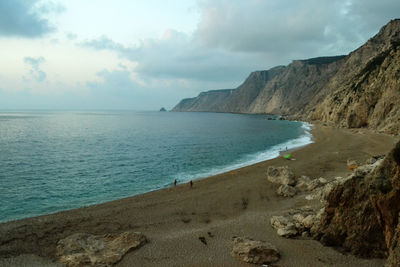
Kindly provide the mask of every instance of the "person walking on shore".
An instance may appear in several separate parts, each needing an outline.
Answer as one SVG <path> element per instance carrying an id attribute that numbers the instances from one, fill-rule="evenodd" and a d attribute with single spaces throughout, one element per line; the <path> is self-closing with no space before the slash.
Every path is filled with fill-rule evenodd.
<path id="1" fill-rule="evenodd" d="M 174 186 L 178 185 L 177 184 L 177 180 L 175 178 L 174 182 Z"/>
<path id="2" fill-rule="evenodd" d="M 191 179 L 190 181 L 190 188 L 194 187 L 193 186 L 193 183 Z"/>

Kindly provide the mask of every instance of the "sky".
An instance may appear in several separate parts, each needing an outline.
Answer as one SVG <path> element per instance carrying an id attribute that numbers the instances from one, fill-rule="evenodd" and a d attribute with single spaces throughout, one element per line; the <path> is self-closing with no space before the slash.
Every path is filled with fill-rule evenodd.
<path id="1" fill-rule="evenodd" d="M 286 65 L 296 59 L 347 54 L 360 46 L 378 32 L 380 28 L 392 19 L 400 17 L 400 1 L 395 0 L 226 0 L 81 0 L 0 0 L 0 110 L 13 109 L 90 109 L 157 110 L 163 107 L 170 109 L 183 98 L 196 96 L 200 91 L 235 88 L 241 84 L 251 71 L 268 69 L 277 65 Z"/>

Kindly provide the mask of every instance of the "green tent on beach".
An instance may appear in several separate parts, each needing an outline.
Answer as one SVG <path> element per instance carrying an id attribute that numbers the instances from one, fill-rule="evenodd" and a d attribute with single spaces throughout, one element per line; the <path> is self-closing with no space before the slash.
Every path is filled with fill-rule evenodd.
<path id="1" fill-rule="evenodd" d="M 291 154 L 287 154 L 283 157 L 286 159 L 290 159 L 291 158 Z"/>

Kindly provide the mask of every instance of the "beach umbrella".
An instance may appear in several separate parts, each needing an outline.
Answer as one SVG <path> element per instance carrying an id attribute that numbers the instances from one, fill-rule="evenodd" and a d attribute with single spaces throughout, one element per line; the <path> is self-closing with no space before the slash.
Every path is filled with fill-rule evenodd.
<path id="1" fill-rule="evenodd" d="M 286 159 L 290 159 L 291 155 L 292 154 L 287 154 L 283 157 Z"/>

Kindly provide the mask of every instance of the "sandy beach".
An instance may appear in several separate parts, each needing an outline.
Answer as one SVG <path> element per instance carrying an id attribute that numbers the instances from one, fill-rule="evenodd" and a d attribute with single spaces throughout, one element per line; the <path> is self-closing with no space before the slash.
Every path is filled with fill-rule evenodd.
<path id="1" fill-rule="evenodd" d="M 312 178 L 344 176 L 348 174 L 347 159 L 353 159 L 362 162 L 373 156 L 387 153 L 399 138 L 386 135 L 373 133 L 366 130 L 353 130 L 339 129 L 316 125 L 312 131 L 315 143 L 292 152 L 293 160 L 286 160 L 281 157 L 208 178 L 194 181 L 193 188 L 186 184 L 128 198 L 89 207 L 43 216 L 0 224 L 0 266 L 58 266 L 55 255 L 57 241 L 74 233 L 106 234 L 132 230 L 144 233 L 150 242 L 139 249 L 128 253 L 116 266 L 253 266 L 240 262 L 231 256 L 232 237 L 239 236 L 268 241 L 277 247 L 281 254 L 281 259 L 276 266 L 383 266 L 384 259 L 361 259 L 351 255 L 343 254 L 331 247 L 325 247 L 316 241 L 302 238 L 290 239 L 279 237 L 271 226 L 269 221 L 271 216 L 280 214 L 284 211 L 296 207 L 317 204 L 305 199 L 303 193 L 291 198 L 278 197 L 275 192 L 277 187 L 266 180 L 266 171 L 269 166 L 289 166 L 297 176 L 306 175 Z M 199 241 L 199 237 L 205 237 L 207 245 Z"/>

